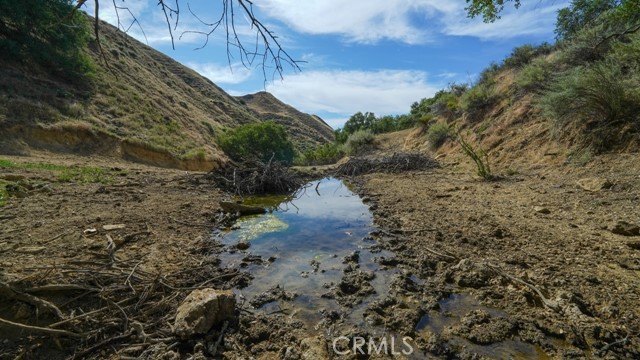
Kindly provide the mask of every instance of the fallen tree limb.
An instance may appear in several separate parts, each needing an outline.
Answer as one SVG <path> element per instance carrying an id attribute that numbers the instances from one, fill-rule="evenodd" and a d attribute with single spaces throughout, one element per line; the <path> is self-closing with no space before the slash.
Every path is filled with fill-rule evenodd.
<path id="1" fill-rule="evenodd" d="M 426 248 L 423 249 L 430 253 L 438 256 L 454 260 L 458 260 L 459 258 L 455 256 L 444 254 L 438 252 L 429 248 L 424 247 Z"/>
<path id="2" fill-rule="evenodd" d="M 518 283 L 527 287 L 536 293 L 542 302 L 544 306 L 548 307 L 550 309 L 559 313 L 561 312 L 560 306 L 555 302 L 546 298 L 539 289 L 535 286 L 523 280 L 508 274 L 505 271 L 498 267 L 487 263 L 487 266 L 502 275 L 506 277 L 512 281 Z"/>
<path id="3" fill-rule="evenodd" d="M 68 331 L 64 330 L 47 328 L 28 325 L 13 322 L 2 318 L 0 318 L 0 324 L 12 327 L 31 332 L 42 333 L 52 335 L 80 338 L 87 336 L 87 334 L 83 334 L 75 333 Z"/>
<path id="4" fill-rule="evenodd" d="M 28 303 L 36 307 L 40 311 L 49 312 L 53 314 L 60 319 L 65 319 L 65 317 L 58 307 L 50 302 L 31 295 L 20 292 L 14 289 L 9 285 L 3 282 L 0 282 L 0 297 L 3 297 Z"/>
<path id="5" fill-rule="evenodd" d="M 616 341 L 613 342 L 606 345 L 595 354 L 600 357 L 604 355 L 613 347 L 621 344 L 624 345 L 629 341 L 629 334 L 627 334 L 623 339 Z"/>
<path id="6" fill-rule="evenodd" d="M 100 291 L 96 288 L 91 288 L 80 285 L 74 284 L 50 284 L 36 287 L 29 288 L 24 291 L 27 293 L 54 292 L 59 291 Z"/>

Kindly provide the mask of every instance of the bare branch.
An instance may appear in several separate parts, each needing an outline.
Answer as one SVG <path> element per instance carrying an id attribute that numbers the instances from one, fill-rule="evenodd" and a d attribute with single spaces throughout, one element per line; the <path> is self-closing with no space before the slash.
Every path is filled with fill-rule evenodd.
<path id="1" fill-rule="evenodd" d="M 191 16 L 208 29 L 203 31 L 197 30 L 187 30 L 182 32 L 178 39 L 182 39 L 186 34 L 196 34 L 204 36 L 203 44 L 194 50 L 201 49 L 208 45 L 211 36 L 222 27 L 224 27 L 226 43 L 226 52 L 229 68 L 233 67 L 232 59 L 238 57 L 240 63 L 248 70 L 257 64 L 261 69 L 266 84 L 268 79 L 267 72 L 272 68 L 271 80 L 275 79 L 276 75 L 282 79 L 285 66 L 289 66 L 295 71 L 301 71 L 300 65 L 302 61 L 294 60 L 283 47 L 275 33 L 256 17 L 253 6 L 253 2 L 249 0 L 220 0 L 222 7 L 220 14 L 214 22 L 208 22 L 194 12 L 188 2 L 187 7 Z M 181 13 L 180 0 L 158 0 L 157 5 L 163 13 L 173 49 L 175 49 L 175 38 L 174 33 L 178 28 Z M 148 40 L 139 20 L 129 7 L 116 4 L 116 0 L 112 0 L 117 21 L 117 27 L 127 34 L 135 24 L 139 28 L 148 44 Z M 239 32 L 237 27 L 241 25 L 236 18 L 239 13 L 255 33 L 254 42 L 250 47 L 243 39 L 243 34 Z M 99 34 L 99 0 L 94 0 L 95 8 L 95 16 L 94 30 L 96 42 L 102 56 L 108 66 L 105 54 L 102 49 Z M 126 26 L 122 23 L 120 11 L 126 11 L 133 20 Z M 85 4 L 87 0 L 78 0 L 75 9 L 79 8 Z M 235 2 L 241 10 L 238 14 Z"/>

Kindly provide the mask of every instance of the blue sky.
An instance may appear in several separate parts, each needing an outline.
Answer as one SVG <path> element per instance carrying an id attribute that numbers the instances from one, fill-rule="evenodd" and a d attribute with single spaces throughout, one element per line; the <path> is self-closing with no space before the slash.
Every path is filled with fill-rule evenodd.
<path id="1" fill-rule="evenodd" d="M 557 9 L 567 6 L 567 1 L 527 1 L 517 10 L 508 3 L 501 19 L 489 24 L 465 17 L 465 0 L 254 0 L 254 9 L 258 18 L 277 35 L 284 48 L 294 59 L 304 61 L 299 72 L 285 66 L 284 79 L 268 77 L 266 84 L 261 68 L 255 66 L 243 67 L 236 55 L 228 61 L 223 30 L 218 30 L 204 49 L 196 50 L 205 40 L 204 36 L 183 31 L 207 29 L 189 10 L 206 22 L 213 22 L 220 14 L 220 1 L 179 0 L 181 13 L 175 34 L 175 49 L 173 49 L 164 17 L 155 0 L 116 0 L 117 4 L 125 6 L 139 19 L 142 30 L 136 25 L 131 27 L 129 34 L 204 75 L 232 95 L 242 95 L 265 90 L 302 111 L 319 115 L 336 129 L 357 111 L 369 111 L 379 115 L 407 114 L 413 102 L 432 95 L 452 82 L 473 82 L 480 71 L 493 61 L 500 62 L 516 46 L 528 43 L 552 42 Z M 117 18 L 111 1 L 101 1 L 101 19 L 117 25 Z M 254 33 L 238 14 L 238 33 L 251 46 Z M 121 27 L 129 27 L 132 19 L 127 10 L 119 10 Z M 84 8 L 92 14 L 93 8 Z"/>

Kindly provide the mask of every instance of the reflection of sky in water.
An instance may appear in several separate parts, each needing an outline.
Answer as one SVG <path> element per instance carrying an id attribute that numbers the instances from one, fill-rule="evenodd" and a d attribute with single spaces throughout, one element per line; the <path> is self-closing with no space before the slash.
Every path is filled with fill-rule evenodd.
<path id="1" fill-rule="evenodd" d="M 294 213 L 299 217 L 304 217 L 316 219 L 339 219 L 347 221 L 361 220 L 362 221 L 371 221 L 371 216 L 366 206 L 363 205 L 358 196 L 352 193 L 340 180 L 333 178 L 321 180 L 317 188 L 318 181 L 313 182 L 305 188 L 299 191 L 296 195 L 294 200 L 288 203 L 281 204 L 280 209 L 288 209 L 282 216 L 286 218 L 288 213 Z"/>
<path id="2" fill-rule="evenodd" d="M 237 224 L 241 229 L 228 233 L 222 241 L 227 245 L 232 245 L 241 240 L 249 240 L 251 244 L 247 252 L 261 257 L 265 260 L 272 256 L 277 259 L 268 266 L 252 264 L 243 269 L 254 275 L 254 279 L 248 287 L 238 291 L 249 299 L 277 285 L 283 287 L 288 291 L 296 292 L 299 296 L 294 303 L 308 321 L 318 321 L 320 308 L 337 309 L 337 303 L 333 300 L 321 298 L 321 295 L 330 291 L 324 284 L 338 283 L 342 277 L 345 266 L 343 258 L 355 250 L 361 250 L 360 265 L 363 270 L 375 271 L 380 275 L 372 283 L 382 293 L 381 287 L 386 283 L 387 275 L 382 274 L 373 260 L 375 256 L 391 256 L 388 252 L 373 254 L 365 249 L 374 244 L 364 239 L 372 229 L 372 217 L 366 205 L 339 180 L 330 178 L 321 180 L 316 192 L 316 180 L 297 193 L 294 200 L 280 204 L 277 211 L 268 214 L 240 219 Z M 247 253 L 226 254 L 220 254 L 224 266 L 237 267 Z M 320 263 L 319 272 L 314 272 L 311 263 L 314 259 Z M 251 204 L 260 205 L 259 199 L 251 199 Z M 308 277 L 301 276 L 302 273 L 308 273 Z"/>
<path id="3" fill-rule="evenodd" d="M 237 224 L 241 228 L 225 236 L 225 244 L 232 244 L 243 239 L 251 240 L 251 252 L 263 256 L 279 256 L 303 253 L 327 253 L 336 254 L 346 250 L 354 250 L 354 239 L 360 240 L 371 230 L 372 218 L 367 206 L 363 204 L 358 196 L 353 194 L 339 179 L 322 179 L 316 191 L 317 180 L 297 193 L 294 200 L 281 204 L 278 210 L 270 214 L 240 219 Z M 253 199 L 252 204 L 259 204 L 259 200 Z"/>

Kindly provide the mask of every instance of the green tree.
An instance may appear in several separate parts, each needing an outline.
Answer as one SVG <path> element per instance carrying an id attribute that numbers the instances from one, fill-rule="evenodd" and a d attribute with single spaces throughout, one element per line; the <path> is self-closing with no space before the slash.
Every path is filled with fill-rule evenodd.
<path id="1" fill-rule="evenodd" d="M 468 5 L 466 8 L 469 17 L 473 18 L 478 16 L 482 16 L 485 22 L 493 22 L 500 18 L 500 14 L 503 10 L 506 3 L 508 2 L 512 2 L 516 8 L 519 8 L 521 4 L 521 0 L 466 0 Z"/>
<path id="2" fill-rule="evenodd" d="M 92 70 L 92 64 L 88 56 L 84 53 L 84 49 L 90 36 L 86 19 L 82 14 L 73 12 L 73 0 L 30 0 L 12 1 L 2 0 L 0 4 L 0 57 L 6 60 L 20 62 L 28 64 L 32 61 L 59 75 L 72 79 L 78 75 L 82 75 Z"/>
<path id="3" fill-rule="evenodd" d="M 595 24 L 598 19 L 605 13 L 615 8 L 622 3 L 618 0 L 573 0 L 569 6 L 558 11 L 556 26 L 555 32 L 557 39 L 561 40 L 570 38 L 577 34 L 580 30 L 586 26 Z"/>
<path id="4" fill-rule="evenodd" d="M 289 139 L 284 127 L 271 121 L 258 122 L 245 125 L 229 130 L 218 139 L 218 144 L 230 158 L 237 161 L 241 161 L 253 158 L 266 162 L 271 159 L 284 162 L 290 164 L 293 160 L 295 153 L 293 145 Z"/>

